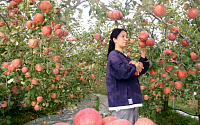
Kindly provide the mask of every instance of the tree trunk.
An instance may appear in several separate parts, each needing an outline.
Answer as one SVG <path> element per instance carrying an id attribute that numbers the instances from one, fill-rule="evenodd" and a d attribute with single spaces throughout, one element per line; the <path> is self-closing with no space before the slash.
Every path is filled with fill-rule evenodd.
<path id="1" fill-rule="evenodd" d="M 168 106 L 169 94 L 165 94 L 164 99 L 164 110 L 167 110 L 168 108 Z"/>
<path id="2" fill-rule="evenodd" d="M 200 97 L 198 100 L 198 113 L 199 123 L 200 125 Z"/>

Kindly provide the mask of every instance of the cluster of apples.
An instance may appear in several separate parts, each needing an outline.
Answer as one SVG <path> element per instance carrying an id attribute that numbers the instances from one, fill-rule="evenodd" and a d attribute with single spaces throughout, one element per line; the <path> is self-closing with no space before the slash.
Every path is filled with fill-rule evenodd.
<path id="1" fill-rule="evenodd" d="M 108 116 L 104 118 L 102 118 L 99 112 L 92 108 L 86 108 L 82 110 L 77 113 L 74 118 L 74 125 L 132 125 L 132 122 L 131 124 L 128 120 L 122 119 L 117 119 L 116 117 L 112 116 Z M 155 125 L 153 121 L 147 118 L 139 118 L 134 125 Z M 59 122 L 61 123 L 56 123 L 53 125 L 71 125 L 67 123 Z"/>
<path id="2" fill-rule="evenodd" d="M 111 10 L 107 11 L 106 15 L 109 19 L 117 21 L 115 20 L 119 20 L 123 18 L 123 15 L 121 11 L 117 10 L 115 10 L 109 11 Z"/>
<path id="3" fill-rule="evenodd" d="M 141 48 L 145 48 L 147 46 L 154 46 L 155 42 L 153 38 L 149 38 L 148 39 L 149 35 L 147 31 L 142 31 L 139 33 L 139 37 L 140 41 L 139 40 L 138 44 Z"/>

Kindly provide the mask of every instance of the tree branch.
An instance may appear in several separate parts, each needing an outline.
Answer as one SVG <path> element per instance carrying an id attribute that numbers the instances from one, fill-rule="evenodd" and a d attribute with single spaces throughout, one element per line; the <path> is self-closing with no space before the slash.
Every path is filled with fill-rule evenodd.
<path id="1" fill-rule="evenodd" d="M 8 24 L 2 15 L 0 13 L 0 17 L 3 19 L 7 26 L 10 32 L 11 32 L 11 30 Z"/>
<path id="2" fill-rule="evenodd" d="M 128 5 L 134 0 L 130 0 L 127 4 Z"/>
<path id="3" fill-rule="evenodd" d="M 151 15 L 157 19 L 158 20 L 162 22 L 166 25 L 166 28 L 168 28 L 168 24 L 163 20 L 152 13 L 146 13 L 146 15 Z M 178 35 L 182 38 L 185 39 L 190 38 L 183 35 L 179 32 L 178 31 Z"/>
<path id="4" fill-rule="evenodd" d="M 74 9 L 75 9 L 80 5 L 83 3 L 88 1 L 89 0 L 85 0 L 81 2 L 79 3 L 81 4 L 77 4 L 75 7 L 74 5 Z"/>

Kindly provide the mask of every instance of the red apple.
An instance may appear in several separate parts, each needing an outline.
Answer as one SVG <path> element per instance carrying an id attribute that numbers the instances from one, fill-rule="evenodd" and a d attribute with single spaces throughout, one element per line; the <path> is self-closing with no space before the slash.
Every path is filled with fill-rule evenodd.
<path id="1" fill-rule="evenodd" d="M 176 83 L 175 81 L 175 87 L 177 90 L 181 90 L 183 86 L 183 83 L 181 81 L 177 81 Z"/>
<path id="2" fill-rule="evenodd" d="M 148 19 L 144 19 L 144 23 L 147 24 L 148 24 Z"/>
<path id="3" fill-rule="evenodd" d="M 52 27 L 50 26 L 46 26 L 42 27 L 42 34 L 45 36 L 50 36 L 52 32 Z"/>
<path id="4" fill-rule="evenodd" d="M 2 101 L 4 102 L 1 104 L 1 107 L 6 107 L 7 106 L 7 102 L 6 101 Z"/>
<path id="5" fill-rule="evenodd" d="M 182 40 L 182 46 L 184 47 L 189 45 L 189 41 L 187 41 L 183 39 Z"/>
<path id="6" fill-rule="evenodd" d="M 55 33 L 57 38 L 61 38 L 63 35 L 63 31 L 61 29 L 57 29 Z"/>
<path id="7" fill-rule="evenodd" d="M 152 69 L 150 72 L 151 75 L 156 75 L 157 74 L 157 70 L 156 72 Z"/>
<path id="8" fill-rule="evenodd" d="M 58 56 L 54 56 L 53 58 L 56 62 L 60 62 L 60 58 L 61 60 L 60 56 L 56 55 Z"/>
<path id="9" fill-rule="evenodd" d="M 112 11 L 107 11 L 106 16 L 111 19 L 112 19 Z"/>
<path id="10" fill-rule="evenodd" d="M 191 51 L 190 56 L 191 60 L 196 60 L 198 56 L 197 55 L 196 53 L 192 52 Z"/>
<path id="11" fill-rule="evenodd" d="M 36 79 L 32 79 L 31 83 L 34 85 L 37 85 L 38 84 L 38 80 Z"/>
<path id="12" fill-rule="evenodd" d="M 42 102 L 43 101 L 43 97 L 42 96 L 38 96 L 37 99 L 38 102 Z"/>
<path id="13" fill-rule="evenodd" d="M 41 8 L 42 12 L 47 13 L 49 13 L 51 8 L 52 8 L 52 6 L 50 2 L 48 1 L 42 1 L 40 5 L 40 10 Z"/>
<path id="14" fill-rule="evenodd" d="M 68 30 L 64 30 L 63 32 L 63 36 L 68 36 Z"/>
<path id="15" fill-rule="evenodd" d="M 188 73 L 183 71 L 182 73 L 182 70 L 178 70 L 177 73 L 177 77 L 181 78 L 185 78 L 187 74 Z"/>
<path id="16" fill-rule="evenodd" d="M 8 71 L 12 71 L 16 70 L 16 67 L 13 66 L 13 64 L 9 64 L 11 65 L 8 65 Z"/>
<path id="17" fill-rule="evenodd" d="M 21 70 L 23 74 L 24 73 L 28 72 L 28 68 L 27 67 L 23 67 Z"/>
<path id="18" fill-rule="evenodd" d="M 131 45 L 132 44 L 134 43 L 134 39 L 130 39 L 129 41 Z"/>
<path id="19" fill-rule="evenodd" d="M 166 68 L 166 70 L 170 72 L 173 68 L 173 66 L 171 65 L 167 65 Z"/>
<path id="20" fill-rule="evenodd" d="M 29 47 L 34 48 L 38 47 L 38 46 L 39 43 L 37 39 L 29 39 Z"/>
<path id="21" fill-rule="evenodd" d="M 174 41 L 176 38 L 174 34 L 172 33 L 171 32 L 168 36 L 168 39 L 172 41 Z"/>
<path id="22" fill-rule="evenodd" d="M 36 64 L 35 66 L 35 70 L 40 71 L 42 71 L 42 65 L 40 64 Z"/>
<path id="23" fill-rule="evenodd" d="M 94 39 L 97 40 L 101 40 L 102 38 L 102 36 L 98 33 L 97 32 L 94 36 Z"/>
<path id="24" fill-rule="evenodd" d="M 149 38 L 148 40 L 147 38 L 146 45 L 149 46 L 154 46 L 155 41 L 154 40 L 153 38 Z"/>
<path id="25" fill-rule="evenodd" d="M 112 20 L 120 20 L 123 16 L 122 12 L 118 10 L 113 10 L 112 13 Z"/>
<path id="26" fill-rule="evenodd" d="M 145 89 L 145 86 L 140 86 L 140 89 L 143 90 Z"/>
<path id="27" fill-rule="evenodd" d="M 28 20 L 30 21 L 27 21 L 26 25 L 28 29 L 34 30 L 36 27 L 36 22 L 32 20 Z"/>
<path id="28" fill-rule="evenodd" d="M 74 125 L 79 125 L 83 124 L 88 125 L 102 125 L 102 118 L 98 111 L 94 110 L 96 109 L 90 108 L 86 108 L 82 110 L 77 113 L 74 118 Z"/>
<path id="29" fill-rule="evenodd" d="M 7 42 L 7 39 L 5 34 L 0 32 L 0 40 L 1 42 L 3 38 L 4 39 L 3 42 Z"/>
<path id="30" fill-rule="evenodd" d="M 55 99 L 57 97 L 56 93 L 52 93 L 51 96 L 51 98 Z"/>
<path id="31" fill-rule="evenodd" d="M 117 120 L 117 118 L 112 116 L 108 116 L 102 119 L 102 123 L 103 121 L 102 125 L 109 125 L 112 121 Z"/>
<path id="32" fill-rule="evenodd" d="M 18 4 L 16 1 L 11 1 L 10 4 L 15 8 L 17 8 Z"/>
<path id="33" fill-rule="evenodd" d="M 37 103 L 34 107 L 34 108 L 37 112 L 40 108 L 40 105 L 37 105 Z"/>
<path id="34" fill-rule="evenodd" d="M 172 33 L 176 35 L 178 33 L 179 29 L 175 26 L 173 26 L 173 28 L 169 31 Z"/>
<path id="35" fill-rule="evenodd" d="M 134 125 L 155 125 L 153 121 L 147 118 L 139 118 L 135 123 Z M 161 108 L 157 108 L 157 110 L 159 109 Z"/>
<path id="36" fill-rule="evenodd" d="M 187 16 L 191 19 L 195 19 L 198 13 L 197 9 L 193 8 L 191 8 L 187 10 Z"/>
<path id="37" fill-rule="evenodd" d="M 195 64 L 195 66 L 199 72 L 200 70 L 200 63 L 196 63 L 198 64 Z"/>
<path id="38" fill-rule="evenodd" d="M 171 51 L 173 50 L 167 49 L 164 51 L 164 53 L 167 57 L 167 55 L 171 56 L 173 52 Z"/>
<path id="39" fill-rule="evenodd" d="M 44 20 L 44 16 L 40 13 L 38 13 L 34 15 L 34 21 L 37 22 L 35 23 L 40 25 L 43 24 Z"/>
<path id="40" fill-rule="evenodd" d="M 163 60 L 162 58 L 160 61 L 160 64 L 164 64 L 165 62 L 164 58 Z"/>
<path id="41" fill-rule="evenodd" d="M 3 68 L 4 66 L 7 70 L 9 68 L 7 67 L 11 64 L 8 62 L 4 62 L 2 65 Z"/>
<path id="42" fill-rule="evenodd" d="M 197 70 L 195 69 L 191 69 L 190 71 L 189 69 L 188 75 L 195 74 L 196 75 L 197 74 Z"/>
<path id="43" fill-rule="evenodd" d="M 91 78 L 95 78 L 97 76 L 95 74 L 91 74 Z"/>
<path id="44" fill-rule="evenodd" d="M 61 29 L 61 28 L 60 24 L 57 24 L 54 26 L 53 27 L 56 32 L 57 29 Z"/>
<path id="45" fill-rule="evenodd" d="M 172 24 L 174 22 L 170 19 L 168 22 L 168 23 Z"/>
<path id="46" fill-rule="evenodd" d="M 3 21 L 0 21 L 0 26 L 5 26 L 7 24 Z"/>
<path id="47" fill-rule="evenodd" d="M 148 32 L 146 31 L 141 31 L 139 35 L 139 39 L 142 41 L 144 41 L 148 39 Z"/>
<path id="48" fill-rule="evenodd" d="M 159 82 L 161 83 L 159 83 L 160 88 L 164 88 L 164 83 Z"/>
<path id="49" fill-rule="evenodd" d="M 154 5 L 153 12 L 156 16 L 160 17 L 164 15 L 165 15 L 166 11 L 166 7 L 164 5 L 160 4 L 155 6 Z"/>
<path id="50" fill-rule="evenodd" d="M 156 79 L 154 78 L 150 78 L 149 81 L 151 83 L 155 83 L 156 81 Z"/>
<path id="51" fill-rule="evenodd" d="M 59 69 L 55 68 L 54 70 L 53 68 L 53 74 L 58 74 L 59 73 Z"/>
<path id="52" fill-rule="evenodd" d="M 165 95 L 166 94 L 170 93 L 171 89 L 170 87 L 165 87 L 164 90 Z"/>
<path id="53" fill-rule="evenodd" d="M 132 123 L 125 119 L 118 119 L 113 121 L 108 125 L 132 125 Z"/>
<path id="54" fill-rule="evenodd" d="M 22 63 L 21 59 L 17 59 L 19 58 L 15 59 L 12 61 L 12 65 L 17 68 L 18 66 L 19 68 L 22 64 Z"/>
<path id="55" fill-rule="evenodd" d="M 129 51 L 126 55 L 130 57 L 131 53 Z"/>
<path id="56" fill-rule="evenodd" d="M 141 48 L 145 48 L 146 47 L 146 43 L 143 41 L 139 41 L 138 44 Z"/>
<path id="57" fill-rule="evenodd" d="M 35 106 L 37 102 L 36 101 L 32 101 L 31 104 L 31 106 Z"/>
<path id="58" fill-rule="evenodd" d="M 149 96 L 148 95 L 144 95 L 144 100 L 148 100 L 149 98 Z"/>
<path id="59" fill-rule="evenodd" d="M 57 14 L 61 13 L 60 12 L 60 7 L 58 6 L 54 6 L 53 8 L 53 12 Z"/>

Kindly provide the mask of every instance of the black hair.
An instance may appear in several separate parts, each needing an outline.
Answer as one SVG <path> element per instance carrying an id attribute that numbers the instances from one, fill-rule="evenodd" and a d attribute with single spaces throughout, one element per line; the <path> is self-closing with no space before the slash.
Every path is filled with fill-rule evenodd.
<path id="1" fill-rule="evenodd" d="M 122 31 L 128 32 L 124 29 L 120 28 L 116 28 L 114 29 L 113 29 L 111 34 L 110 37 L 109 45 L 108 50 L 107 57 L 108 57 L 110 52 L 115 49 L 115 44 L 113 40 L 113 38 L 117 38 L 117 37 L 121 32 Z"/>

